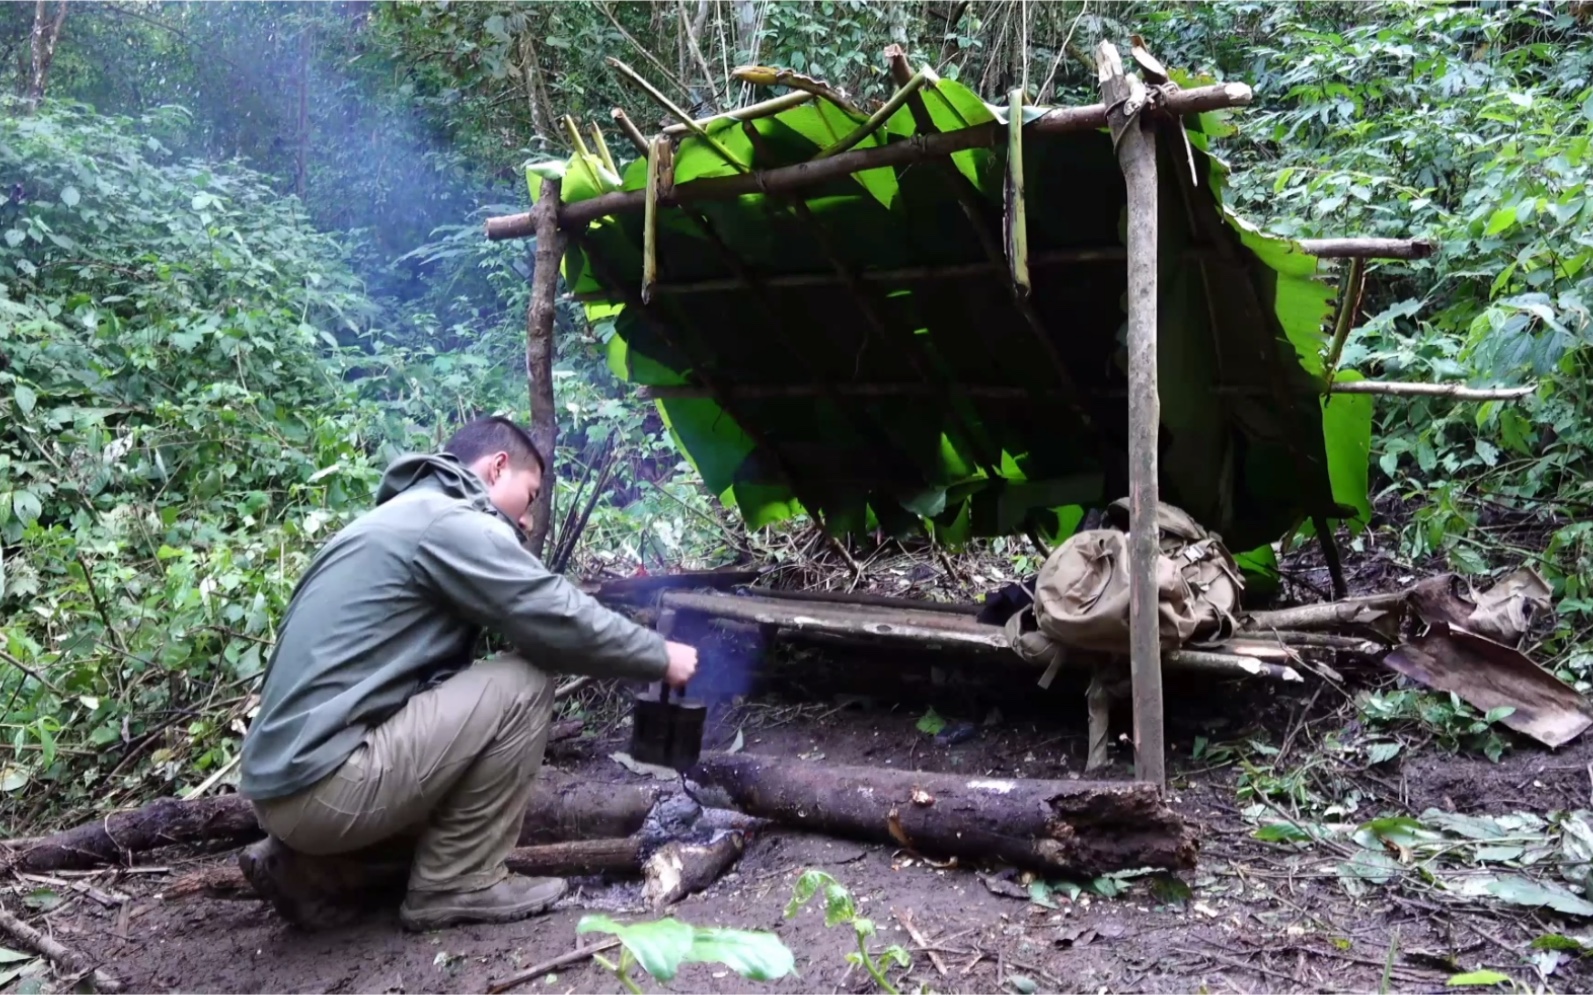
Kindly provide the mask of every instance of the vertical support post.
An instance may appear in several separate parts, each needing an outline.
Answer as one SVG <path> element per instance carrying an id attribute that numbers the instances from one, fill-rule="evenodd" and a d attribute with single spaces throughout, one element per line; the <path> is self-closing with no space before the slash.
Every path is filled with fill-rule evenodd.
<path id="1" fill-rule="evenodd" d="M 556 179 L 543 179 L 540 198 L 533 212 L 536 230 L 536 250 L 533 269 L 531 299 L 527 315 L 527 349 L 526 358 L 531 418 L 531 437 L 546 463 L 542 488 L 533 504 L 529 543 L 532 552 L 539 557 L 543 556 L 550 527 L 555 487 L 554 456 L 557 434 L 552 375 L 555 306 L 566 237 L 559 227 L 561 182 Z"/>
<path id="2" fill-rule="evenodd" d="M 658 134 L 648 147 L 644 215 L 643 276 L 640 296 L 644 304 L 651 303 L 657 280 L 657 215 L 659 198 L 667 195 L 673 184 L 672 144 L 670 138 Z"/>
<path id="3" fill-rule="evenodd" d="M 1130 532 L 1129 540 L 1130 612 L 1130 652 L 1133 695 L 1136 779 L 1162 786 L 1166 783 L 1157 571 L 1159 552 L 1158 432 L 1160 419 L 1157 380 L 1157 299 L 1158 199 L 1155 131 L 1142 123 L 1139 115 L 1146 102 L 1146 90 L 1137 77 L 1125 74 L 1116 47 L 1104 41 L 1097 48 L 1098 73 L 1113 140 L 1125 178 L 1127 198 Z"/>
<path id="4" fill-rule="evenodd" d="M 1014 89 L 1009 93 L 1008 156 L 1005 190 L 1005 240 L 1011 280 L 1019 296 L 1026 296 L 1031 290 L 1028 255 L 1022 133 L 1023 121 L 1022 109 L 1024 95 L 1022 89 Z"/>

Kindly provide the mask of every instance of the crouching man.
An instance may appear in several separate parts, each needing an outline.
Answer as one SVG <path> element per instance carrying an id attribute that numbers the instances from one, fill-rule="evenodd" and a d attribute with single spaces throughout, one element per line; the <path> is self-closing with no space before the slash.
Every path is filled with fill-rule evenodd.
<path id="1" fill-rule="evenodd" d="M 696 652 L 614 614 L 547 569 L 521 545 L 529 508 L 543 484 L 544 463 L 526 432 L 508 420 L 493 417 L 466 424 L 438 455 L 402 457 L 390 466 L 376 495 L 377 506 L 332 538 L 313 560 L 292 596 L 268 665 L 259 711 L 243 743 L 240 792 L 250 799 L 268 838 L 239 856 L 245 876 L 286 918 L 304 927 L 344 923 L 385 893 L 403 893 L 399 919 L 410 929 L 430 929 L 467 922 L 506 922 L 543 912 L 564 893 L 564 881 L 510 875 L 504 860 L 516 843 L 548 733 L 553 702 L 552 672 L 686 683 L 696 668 Z M 474 663 L 473 649 L 483 628 L 497 631 L 517 652 Z"/>

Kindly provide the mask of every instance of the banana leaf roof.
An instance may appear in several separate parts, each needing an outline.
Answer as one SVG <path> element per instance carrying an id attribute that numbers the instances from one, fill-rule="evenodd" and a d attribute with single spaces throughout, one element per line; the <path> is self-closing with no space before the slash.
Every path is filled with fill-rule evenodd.
<path id="1" fill-rule="evenodd" d="M 1085 512 L 1127 494 L 1126 187 L 1106 129 L 1054 134 L 1025 129 L 1022 151 L 1032 289 L 1023 308 L 1014 296 L 1006 266 L 991 265 L 990 244 L 1001 245 L 1005 143 L 957 152 L 948 160 L 874 169 L 786 193 L 761 193 L 657 209 L 657 291 L 642 305 L 644 218 L 640 211 L 603 216 L 571 239 L 563 276 L 609 344 L 609 365 L 622 379 L 648 388 L 676 442 L 712 490 L 756 527 L 808 511 L 833 533 L 916 530 L 924 522 L 944 542 L 1025 532 L 1057 540 L 1071 533 Z M 1241 550 L 1269 544 L 1315 514 L 1338 520 L 1366 516 L 1371 397 L 1339 394 L 1324 405 L 1322 353 L 1334 289 L 1318 277 L 1318 261 L 1288 240 L 1265 236 L 1222 206 L 1224 167 L 1208 148 L 1228 127 L 1220 113 L 1187 116 L 1158 126 L 1160 493 Z M 674 183 L 807 162 L 865 119 L 817 100 L 751 122 L 717 121 L 707 132 L 740 166 L 696 135 L 681 139 L 673 157 Z M 577 153 L 569 162 L 528 168 L 534 200 L 543 174 L 560 173 L 564 204 L 648 186 L 645 157 L 612 173 L 596 155 Z M 926 90 L 925 104 L 941 132 L 1004 121 L 1005 112 L 951 81 Z M 859 147 L 913 140 L 918 128 L 905 107 Z"/>

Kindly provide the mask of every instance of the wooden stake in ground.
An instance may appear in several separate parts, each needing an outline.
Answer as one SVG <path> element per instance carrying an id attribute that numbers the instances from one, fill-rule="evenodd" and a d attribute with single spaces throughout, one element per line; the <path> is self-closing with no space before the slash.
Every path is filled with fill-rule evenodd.
<path id="1" fill-rule="evenodd" d="M 108 993 L 120 992 L 123 986 L 117 979 L 97 968 L 84 955 L 70 949 L 4 910 L 0 908 L 0 926 L 21 945 L 48 958 L 59 968 L 65 968 L 67 973 L 78 975 L 89 975 L 92 971 L 92 982 L 97 991 Z"/>
<path id="2" fill-rule="evenodd" d="M 553 341 L 557 290 L 564 249 L 564 236 L 558 224 L 561 183 L 556 179 L 543 179 L 539 202 L 534 211 L 537 240 L 532 281 L 532 293 L 527 315 L 527 372 L 530 396 L 531 436 L 544 461 L 544 484 L 531 508 L 533 517 L 529 539 L 530 548 L 539 557 L 543 554 L 551 520 L 554 490 L 552 472 L 557 431 L 552 380 Z"/>
<path id="3" fill-rule="evenodd" d="M 974 862 L 1002 862 L 1044 874 L 1093 875 L 1143 867 L 1178 869 L 1193 866 L 1197 849 L 1193 832 L 1178 814 L 1161 802 L 1157 788 L 1145 783 L 988 778 L 868 767 L 819 765 L 766 756 L 707 753 L 687 777 L 687 790 L 705 807 L 734 809 L 808 831 L 908 848 L 916 852 Z"/>
<path id="4" fill-rule="evenodd" d="M 1158 191 L 1154 130 L 1143 127 L 1139 115 L 1148 95 L 1136 76 L 1125 76 L 1118 51 L 1110 42 L 1101 42 L 1096 53 L 1103 100 L 1127 189 L 1130 525 L 1129 548 L 1130 602 L 1130 651 L 1134 697 L 1135 769 L 1137 779 L 1162 787 L 1165 783 L 1158 590 L 1156 575 L 1159 552 L 1158 519 L 1159 490 L 1157 445 L 1160 419 L 1157 380 L 1157 231 Z"/>

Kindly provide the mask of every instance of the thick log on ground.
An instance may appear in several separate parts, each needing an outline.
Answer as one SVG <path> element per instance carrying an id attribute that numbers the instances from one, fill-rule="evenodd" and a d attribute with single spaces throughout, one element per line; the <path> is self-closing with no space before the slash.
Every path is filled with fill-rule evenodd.
<path id="1" fill-rule="evenodd" d="M 581 840 L 515 848 L 505 861 L 512 872 L 533 876 L 571 876 L 605 873 L 637 873 L 644 868 L 644 843 L 639 835 L 616 839 Z M 200 869 L 178 879 L 162 891 L 165 900 L 172 901 L 200 896 L 220 900 L 248 900 L 260 898 L 236 864 L 230 863 Z"/>
<path id="2" fill-rule="evenodd" d="M 828 766 L 750 755 L 708 754 L 688 775 L 687 789 L 703 805 L 732 808 L 794 827 L 853 839 L 901 846 L 929 855 L 1005 863 L 1042 873 L 1094 874 L 1144 867 L 1179 869 L 1193 867 L 1198 849 L 1192 829 L 1161 801 L 1155 786 L 1141 783 L 984 778 L 864 767 Z"/>
<path id="3" fill-rule="evenodd" d="M 236 794 L 184 801 L 164 798 L 136 810 L 120 812 L 46 838 L 32 841 L 17 853 L 9 866 L 18 871 L 35 873 L 119 863 L 132 855 L 167 846 L 205 842 L 247 843 L 263 836 L 249 801 Z M 662 790 L 649 785 L 589 781 L 546 770 L 540 775 L 529 803 L 519 842 L 524 845 L 626 837 L 640 830 Z"/>

